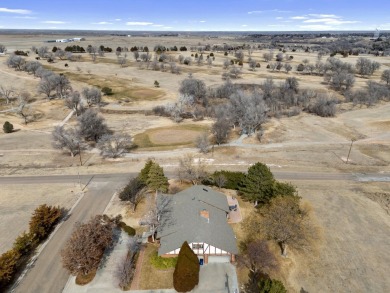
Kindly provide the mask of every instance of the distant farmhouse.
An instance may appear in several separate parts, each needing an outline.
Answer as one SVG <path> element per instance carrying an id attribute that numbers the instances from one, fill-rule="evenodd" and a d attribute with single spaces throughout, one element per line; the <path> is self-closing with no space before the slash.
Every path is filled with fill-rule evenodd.
<path id="1" fill-rule="evenodd" d="M 85 38 L 72 38 L 68 39 L 63 39 L 49 40 L 46 42 L 51 43 L 56 43 L 54 42 L 61 43 L 75 42 L 84 41 L 85 41 Z"/>
<path id="2" fill-rule="evenodd" d="M 157 254 L 163 257 L 174 257 L 179 254 L 180 248 L 184 241 L 187 241 L 194 252 L 198 257 L 201 264 L 231 262 L 235 262 L 235 256 L 238 252 L 235 236 L 232 229 L 227 222 L 229 213 L 229 207 L 226 196 L 207 187 L 201 185 L 197 185 L 189 188 L 172 196 L 172 212 L 165 216 L 171 218 L 160 221 L 166 224 L 158 230 L 157 237 L 161 243 Z"/>

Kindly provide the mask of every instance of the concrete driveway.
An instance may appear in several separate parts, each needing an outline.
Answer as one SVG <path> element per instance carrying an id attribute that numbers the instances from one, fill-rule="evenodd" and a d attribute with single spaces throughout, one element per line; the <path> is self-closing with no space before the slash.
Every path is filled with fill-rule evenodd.
<path id="1" fill-rule="evenodd" d="M 199 285 L 190 292 L 197 293 L 238 293 L 238 284 L 236 272 L 236 268 L 232 264 L 228 263 L 217 263 L 215 264 L 209 264 L 202 266 L 201 265 L 199 281 Z"/>

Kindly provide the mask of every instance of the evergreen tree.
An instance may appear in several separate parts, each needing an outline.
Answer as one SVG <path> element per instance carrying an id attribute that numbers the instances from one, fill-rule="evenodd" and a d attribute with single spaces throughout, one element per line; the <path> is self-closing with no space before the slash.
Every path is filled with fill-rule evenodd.
<path id="1" fill-rule="evenodd" d="M 20 255 L 17 251 L 13 250 L 9 250 L 1 255 L 0 258 L 0 289 L 4 288 L 14 277 L 17 267 L 17 263 L 20 257 Z"/>
<path id="2" fill-rule="evenodd" d="M 147 184 L 148 187 L 157 191 L 165 192 L 169 191 L 168 190 L 169 185 L 167 177 L 164 174 L 163 168 L 158 165 L 158 164 L 154 162 L 150 168 L 148 175 Z"/>
<path id="3" fill-rule="evenodd" d="M 173 276 L 173 281 L 175 290 L 179 292 L 189 292 L 198 284 L 199 280 L 199 273 L 200 267 L 198 258 L 188 245 L 187 241 L 185 241 L 182 246 L 179 253 L 177 262 Z"/>
<path id="4" fill-rule="evenodd" d="M 276 181 L 273 188 L 273 196 L 297 196 L 298 194 L 298 193 L 295 186 L 290 183 L 288 183 Z"/>
<path id="5" fill-rule="evenodd" d="M 273 175 L 268 167 L 264 164 L 258 162 L 249 168 L 248 172 L 243 181 L 242 187 L 239 188 L 240 191 L 245 199 L 255 204 L 255 206 L 260 203 L 263 204 L 268 202 L 273 196 L 273 191 L 275 180 Z"/>
<path id="6" fill-rule="evenodd" d="M 284 286 L 282 282 L 278 280 L 272 279 L 261 279 L 258 283 L 259 293 L 287 293 L 287 291 Z"/>
<path id="7" fill-rule="evenodd" d="M 143 184 L 147 185 L 147 181 L 149 176 L 149 172 L 151 167 L 153 164 L 154 163 L 152 159 L 148 159 L 144 167 L 140 172 L 138 176 L 139 182 L 140 180 Z"/>
<path id="8" fill-rule="evenodd" d="M 44 204 L 35 209 L 31 219 L 29 223 L 30 233 L 36 240 L 40 241 L 46 238 L 57 223 L 63 213 L 59 207 L 49 206 Z"/>
<path id="9" fill-rule="evenodd" d="M 11 122 L 6 121 L 3 125 L 3 131 L 6 133 L 12 133 L 13 131 L 13 124 L 9 123 Z"/>

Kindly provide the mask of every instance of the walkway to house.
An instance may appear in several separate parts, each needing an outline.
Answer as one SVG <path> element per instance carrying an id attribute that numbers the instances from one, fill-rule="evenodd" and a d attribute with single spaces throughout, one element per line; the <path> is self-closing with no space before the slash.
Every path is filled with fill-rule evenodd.
<path id="1" fill-rule="evenodd" d="M 139 254 L 137 261 L 135 273 L 135 275 L 134 275 L 130 290 L 136 290 L 139 288 L 139 284 L 141 275 L 142 265 L 146 247 L 145 245 L 142 245 Z"/>

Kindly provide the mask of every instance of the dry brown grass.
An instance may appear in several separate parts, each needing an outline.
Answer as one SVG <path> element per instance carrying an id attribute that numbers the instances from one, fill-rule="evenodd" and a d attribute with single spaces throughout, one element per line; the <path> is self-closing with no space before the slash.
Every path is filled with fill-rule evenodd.
<path id="1" fill-rule="evenodd" d="M 169 127 L 162 127 L 158 128 L 150 129 L 142 133 L 138 134 L 134 136 L 134 143 L 138 148 L 143 149 L 154 149 L 158 148 L 160 150 L 164 149 L 165 150 L 170 149 L 174 147 L 187 146 L 194 146 L 194 142 L 196 137 L 202 132 L 207 131 L 207 126 L 203 125 L 193 124 L 182 124 Z"/>
<path id="2" fill-rule="evenodd" d="M 145 250 L 145 252 L 142 265 L 140 282 L 139 283 L 139 289 L 145 290 L 164 289 L 168 289 L 173 288 L 173 273 L 174 269 L 160 270 L 156 269 L 150 262 L 150 258 L 152 254 L 157 252 L 158 248 L 156 244 L 148 244 Z"/>

